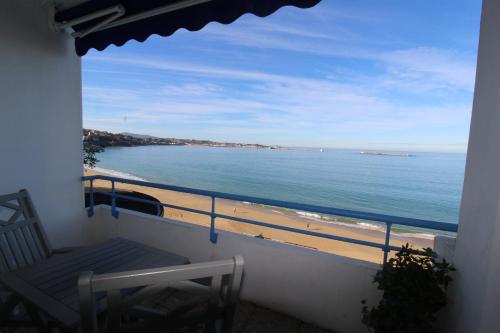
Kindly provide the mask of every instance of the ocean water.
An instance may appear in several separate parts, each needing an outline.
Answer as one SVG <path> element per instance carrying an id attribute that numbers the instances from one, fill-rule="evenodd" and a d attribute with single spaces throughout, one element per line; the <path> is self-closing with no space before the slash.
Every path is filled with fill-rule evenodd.
<path id="1" fill-rule="evenodd" d="M 121 172 L 120 176 L 124 176 L 173 185 L 317 205 L 452 223 L 458 223 L 458 215 L 465 165 L 465 154 L 431 153 L 412 153 L 408 156 L 389 156 L 362 154 L 358 151 L 326 149 L 290 149 L 282 150 L 185 146 L 141 146 L 135 147 L 106 148 L 104 153 L 99 154 L 98 168 Z M 304 217 L 322 218 L 305 212 L 296 212 Z"/>

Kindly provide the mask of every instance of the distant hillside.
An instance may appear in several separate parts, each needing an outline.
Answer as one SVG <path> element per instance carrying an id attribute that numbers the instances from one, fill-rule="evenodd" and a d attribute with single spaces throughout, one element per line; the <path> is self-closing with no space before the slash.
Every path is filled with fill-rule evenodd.
<path id="1" fill-rule="evenodd" d="M 150 135 L 138 134 L 126 132 L 123 132 L 118 134 L 126 136 L 128 136 L 141 139 L 158 139 L 158 137 L 152 136 Z"/>
<path id="2" fill-rule="evenodd" d="M 234 147 L 257 148 L 269 148 L 269 146 L 257 144 L 229 143 L 223 142 L 218 142 L 207 140 L 179 139 L 175 138 L 160 138 L 152 136 L 124 132 L 116 134 L 108 132 L 89 129 L 83 129 L 83 140 L 85 144 L 93 145 L 103 147 L 111 147 L 115 146 L 120 147 L 134 146 L 155 145 L 195 145 L 215 147 Z"/>

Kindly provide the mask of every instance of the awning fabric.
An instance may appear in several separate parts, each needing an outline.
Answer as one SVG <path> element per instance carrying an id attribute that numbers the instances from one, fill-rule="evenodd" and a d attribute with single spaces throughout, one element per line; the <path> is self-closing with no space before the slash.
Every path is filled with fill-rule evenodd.
<path id="1" fill-rule="evenodd" d="M 111 44 L 120 46 L 132 39 L 142 42 L 154 33 L 163 36 L 169 36 L 179 29 L 183 28 L 192 31 L 198 31 L 211 22 L 218 22 L 224 24 L 230 24 L 244 14 L 250 13 L 260 17 L 268 16 L 283 6 L 293 6 L 301 8 L 310 8 L 322 0 L 214 0 L 208 2 L 151 17 L 119 26 L 91 33 L 83 37 L 75 38 L 76 53 L 81 56 L 87 53 L 89 49 L 94 48 L 101 51 Z M 69 21 L 112 6 L 122 4 L 125 8 L 125 14 L 123 18 L 162 6 L 179 2 L 179 0 L 91 0 L 56 14 L 55 18 L 56 22 Z M 86 22 L 72 27 L 76 32 L 84 30 L 96 22 Z"/>

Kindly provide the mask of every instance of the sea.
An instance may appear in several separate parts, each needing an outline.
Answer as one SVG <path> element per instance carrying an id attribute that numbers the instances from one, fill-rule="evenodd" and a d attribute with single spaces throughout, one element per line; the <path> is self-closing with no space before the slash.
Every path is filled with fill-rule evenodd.
<path id="1" fill-rule="evenodd" d="M 122 177 L 193 188 L 257 197 L 360 211 L 414 218 L 457 224 L 465 167 L 465 154 L 455 153 L 427 153 L 423 152 L 385 153 L 354 150 L 298 148 L 270 149 L 193 146 L 140 146 L 136 147 L 112 147 L 99 154 L 96 170 Z M 296 211 L 297 216 L 321 222 L 340 222 L 335 218 L 313 213 Z M 379 226 L 361 221 L 351 221 L 359 227 L 370 229 Z"/>

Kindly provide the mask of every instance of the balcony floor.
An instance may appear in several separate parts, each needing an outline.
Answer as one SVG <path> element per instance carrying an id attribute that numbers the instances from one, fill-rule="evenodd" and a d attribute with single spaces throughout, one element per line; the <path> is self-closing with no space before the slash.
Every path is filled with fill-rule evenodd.
<path id="1" fill-rule="evenodd" d="M 317 333 L 333 333 L 333 331 L 326 330 L 310 324 L 305 323 L 299 320 L 283 314 L 264 308 L 255 305 L 247 302 L 241 302 L 237 308 L 233 330 L 234 333 Z"/>
<path id="2" fill-rule="evenodd" d="M 248 302 L 241 302 L 238 306 L 236 312 L 233 333 L 335 333 L 332 331 L 326 330 L 291 317 L 265 308 L 260 307 Z M 18 328 L 0 328 L 0 332 L 11 333 L 36 333 L 36 329 Z"/>

